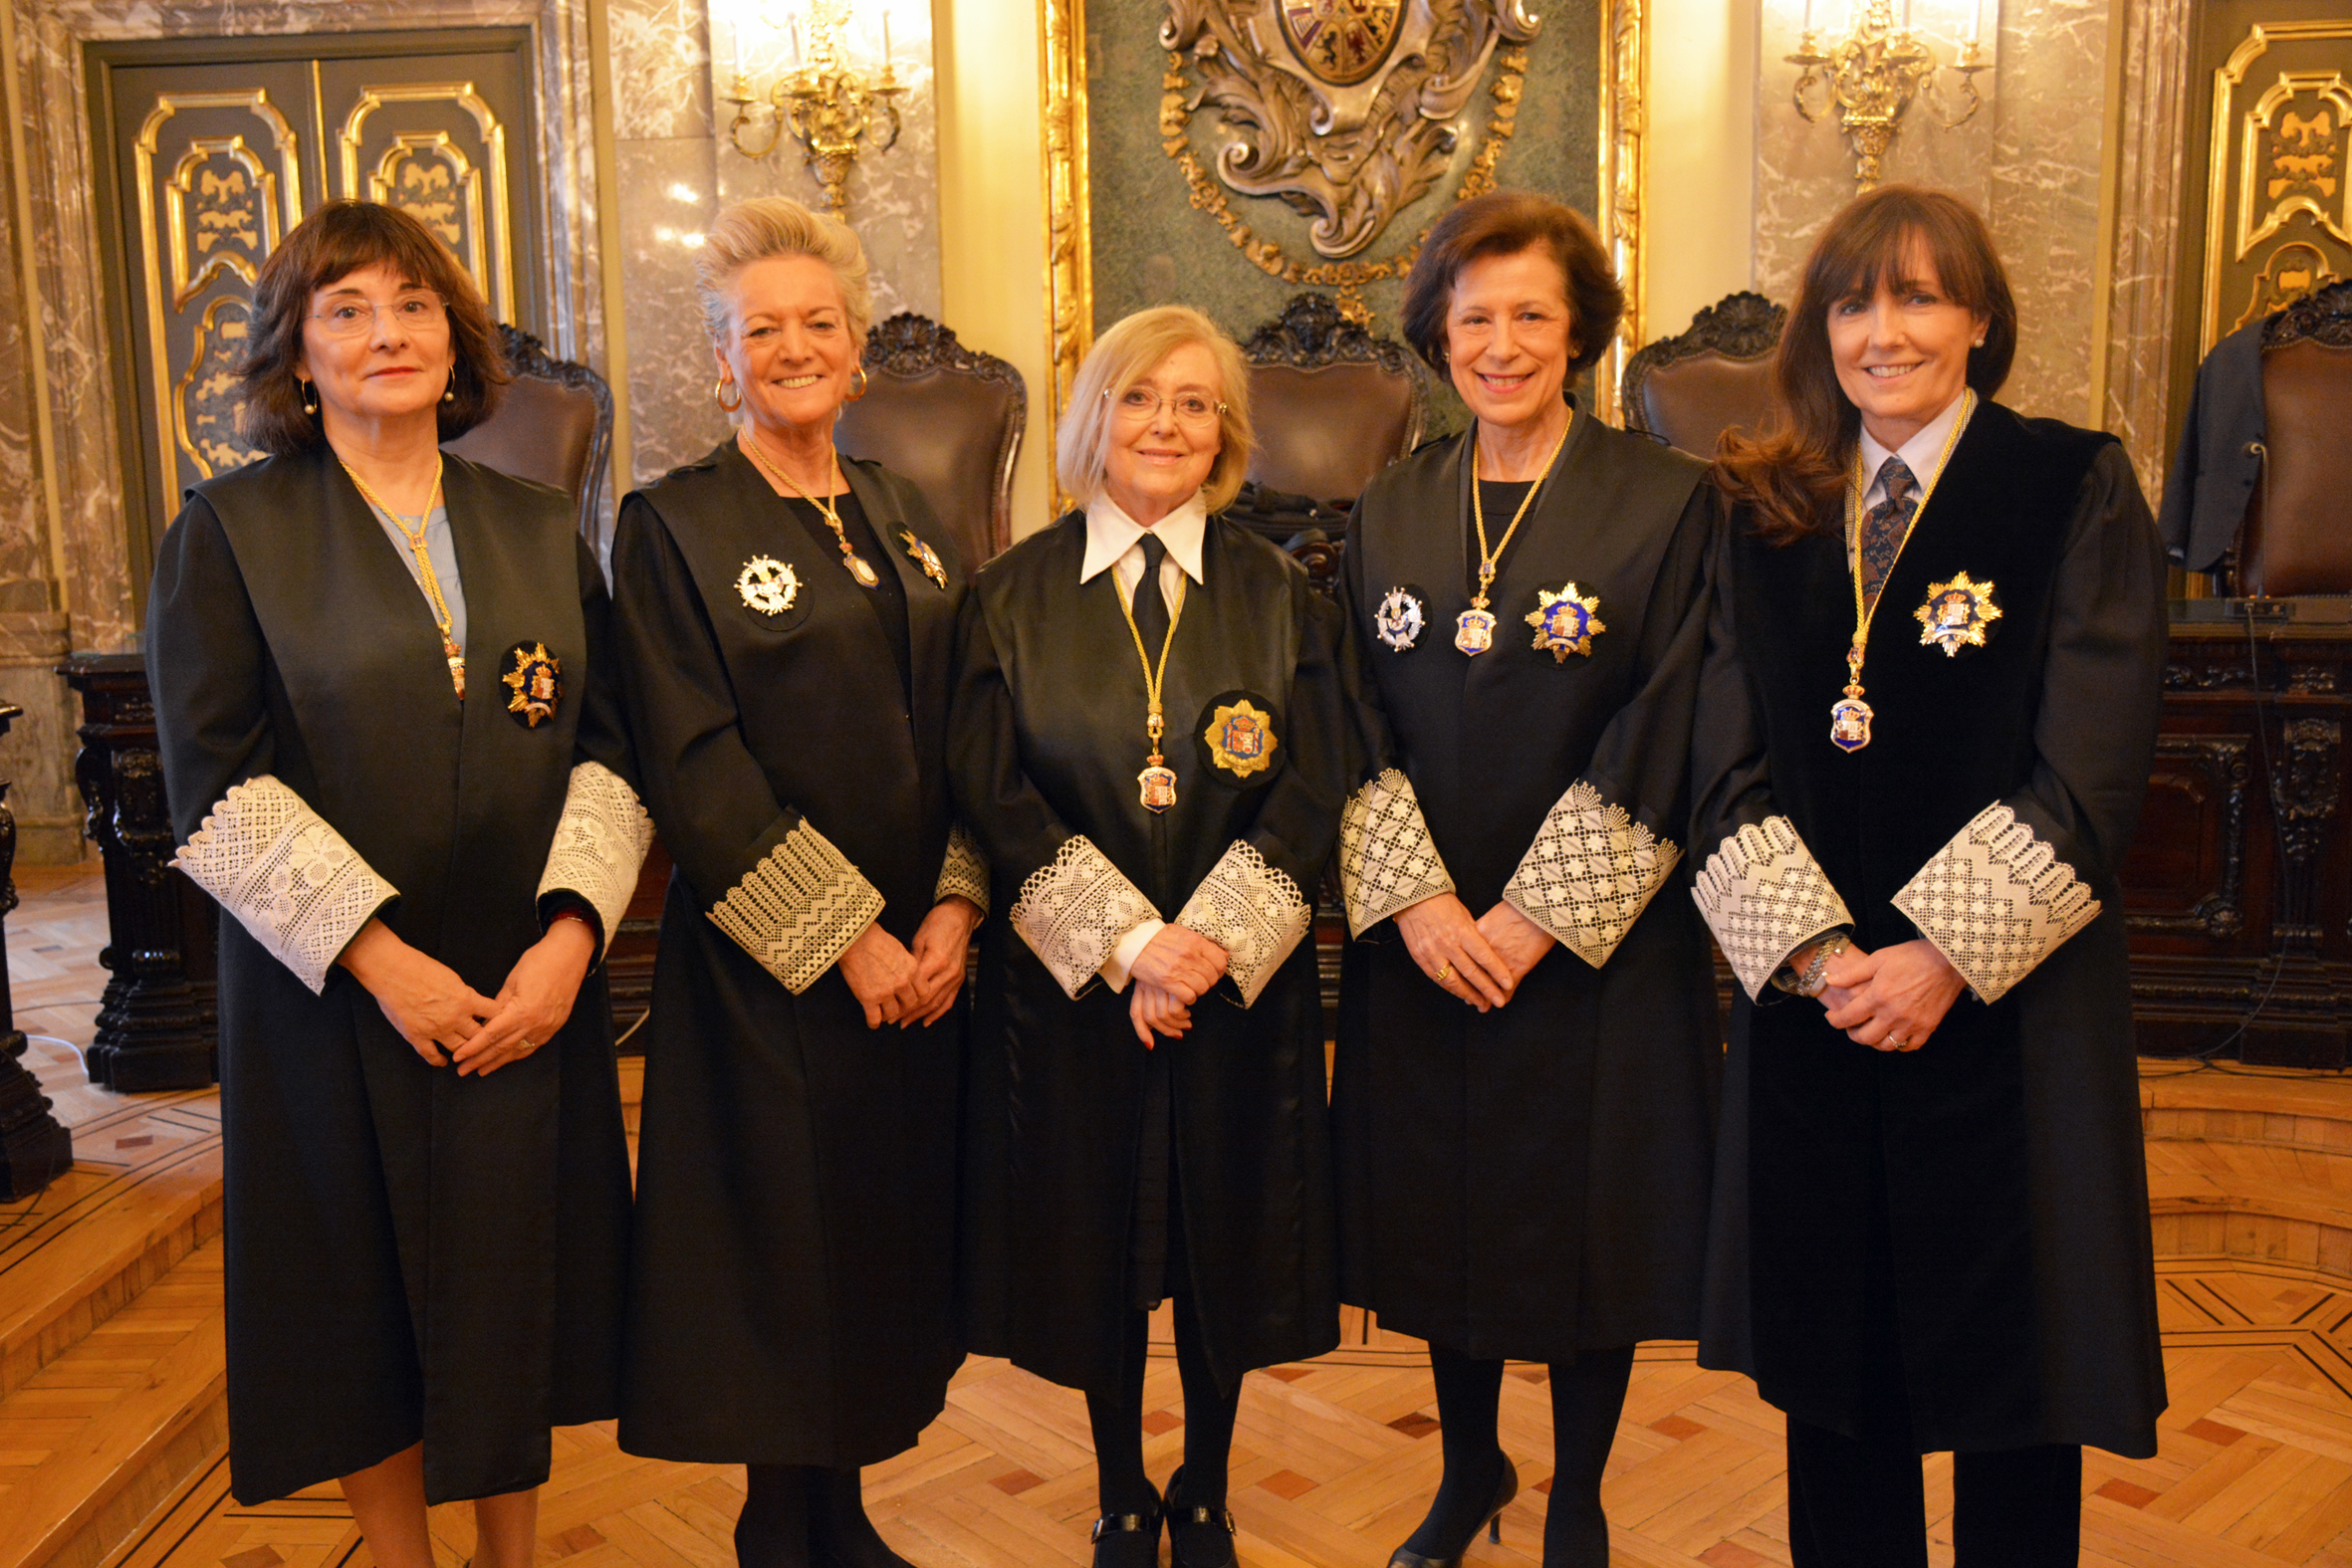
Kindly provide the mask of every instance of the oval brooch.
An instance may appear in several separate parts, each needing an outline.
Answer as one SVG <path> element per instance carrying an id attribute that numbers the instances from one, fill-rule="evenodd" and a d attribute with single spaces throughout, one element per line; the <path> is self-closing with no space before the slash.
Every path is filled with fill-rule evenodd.
<path id="1" fill-rule="evenodd" d="M 1993 581 L 1976 582 L 1963 570 L 1947 582 L 1931 582 L 1925 602 L 1912 612 L 1923 627 L 1919 643 L 1940 645 L 1948 657 L 1956 656 L 1961 646 L 1985 647 L 1990 624 L 2002 616 Z"/>
<path id="2" fill-rule="evenodd" d="M 735 586 L 747 606 L 766 615 L 774 616 L 792 608 L 802 585 L 796 571 L 790 564 L 765 556 L 752 559 L 741 569 Z"/>
<path id="3" fill-rule="evenodd" d="M 1231 702 L 1215 701 L 1202 739 L 1214 768 L 1242 780 L 1274 767 L 1274 755 L 1280 743 L 1273 728 L 1272 715 L 1243 696 Z"/>
<path id="4" fill-rule="evenodd" d="M 1538 608 L 1526 614 L 1525 621 L 1535 628 L 1531 646 L 1536 650 L 1551 650 L 1558 665 L 1571 653 L 1589 656 L 1594 636 L 1607 629 L 1598 616 L 1598 595 L 1582 595 L 1576 582 L 1569 579 L 1558 592 L 1538 588 Z"/>
<path id="5" fill-rule="evenodd" d="M 1411 651 L 1427 623 L 1422 600 L 1407 587 L 1393 587 L 1379 602 L 1373 616 L 1374 631 L 1380 641 L 1395 652 Z"/>
<path id="6" fill-rule="evenodd" d="M 510 667 L 500 678 L 511 694 L 506 710 L 520 723 L 533 730 L 544 720 L 552 717 L 560 700 L 560 665 L 556 658 L 548 653 L 543 642 L 527 645 L 519 643 L 509 650 Z"/>

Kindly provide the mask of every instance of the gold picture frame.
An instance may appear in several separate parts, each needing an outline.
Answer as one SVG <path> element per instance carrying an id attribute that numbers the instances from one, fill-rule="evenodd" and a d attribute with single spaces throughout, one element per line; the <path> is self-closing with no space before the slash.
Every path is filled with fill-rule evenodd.
<path id="1" fill-rule="evenodd" d="M 1090 221 L 1084 0 L 1044 0 L 1041 10 L 1041 41 L 1048 384 L 1044 401 L 1046 450 L 1050 453 L 1075 370 L 1091 343 L 1093 307 Z M 1641 342 L 1644 103 L 1648 48 L 1644 0 L 1603 0 L 1596 226 L 1625 291 L 1626 309 L 1610 350 L 1593 372 L 1596 410 L 1612 424 L 1619 418 L 1617 388 L 1624 357 Z"/>

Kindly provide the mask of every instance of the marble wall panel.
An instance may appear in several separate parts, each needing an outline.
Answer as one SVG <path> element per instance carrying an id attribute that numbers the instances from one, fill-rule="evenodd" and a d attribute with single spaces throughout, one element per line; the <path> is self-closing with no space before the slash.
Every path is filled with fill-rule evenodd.
<path id="1" fill-rule="evenodd" d="M 1915 100 L 1885 160 L 1882 178 L 1952 189 L 1985 211 L 2010 272 L 2020 314 L 2020 349 L 2001 399 L 2024 412 L 2094 423 L 2092 352 L 2097 334 L 2096 280 L 2109 7 L 2103 0 L 1919 0 L 1906 8 L 1919 28 L 1953 42 L 1978 26 L 1994 68 L 1979 77 L 1985 105 L 1957 128 L 1937 122 L 1937 111 L 1957 108 L 1956 96 Z M 1782 302 L 1793 298 L 1806 251 L 1828 218 L 1857 193 L 1852 152 L 1833 117 L 1807 122 L 1789 102 L 1800 68 L 1786 61 L 1804 21 L 1800 9 L 1781 3 L 1761 12 L 1756 240 L 1757 287 Z M 1815 5 L 1813 22 L 1828 41 L 1849 25 L 1848 6 Z M 1944 72 L 1936 85 L 1949 90 L 1955 78 Z M 1938 42 L 1938 54 L 1951 58 L 1951 42 Z"/>
<path id="2" fill-rule="evenodd" d="M 51 601 L 46 558 L 48 534 L 38 443 L 33 360 L 37 337 L 21 287 L 29 237 L 19 233 L 13 209 L 15 182 L 13 138 L 0 137 L 0 202 L 8 203 L 10 221 L 0 227 L 0 610 L 47 610 Z"/>
<path id="3" fill-rule="evenodd" d="M 608 0 L 605 23 L 611 51 L 614 136 L 618 142 L 712 135 L 713 85 L 708 40 L 707 6 L 700 0 Z"/>
<path id="4" fill-rule="evenodd" d="M 615 173 L 621 197 L 621 267 L 628 351 L 627 399 L 631 413 L 631 484 L 647 484 L 675 466 L 701 456 L 726 435 L 730 424 L 713 399 L 715 364 L 695 289 L 694 268 L 699 236 L 718 209 L 714 143 L 708 134 L 618 142 Z"/>
<path id="5" fill-rule="evenodd" d="M 2142 0 L 2124 9 L 2123 70 L 2116 221 L 2102 425 L 2122 437 L 2153 506 L 2160 495 L 2173 420 L 2169 399 L 2177 257 L 2192 42 L 2190 0 Z"/>

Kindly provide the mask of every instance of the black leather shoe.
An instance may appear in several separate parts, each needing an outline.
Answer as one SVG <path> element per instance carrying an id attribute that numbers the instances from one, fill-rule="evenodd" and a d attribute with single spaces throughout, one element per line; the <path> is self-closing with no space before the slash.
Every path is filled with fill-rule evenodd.
<path id="1" fill-rule="evenodd" d="M 1096 1520 L 1091 1532 L 1093 1568 L 1158 1568 L 1159 1540 L 1163 1511 L 1156 1503 L 1146 1512 L 1103 1515 Z"/>
<path id="2" fill-rule="evenodd" d="M 1484 1522 L 1474 1525 L 1464 1539 L 1447 1554 L 1434 1556 L 1423 1555 L 1404 1547 L 1398 1548 L 1389 1560 L 1388 1568 L 1458 1568 L 1471 1543 L 1483 1527 L 1493 1542 L 1500 1542 L 1500 1515 L 1519 1492 L 1519 1482 L 1516 1467 L 1506 1455 L 1494 1497 Z"/>
<path id="3" fill-rule="evenodd" d="M 1234 1543 L 1236 1526 L 1233 1514 L 1226 1508 L 1211 1509 L 1185 1502 L 1181 1489 L 1183 1470 L 1180 1466 L 1167 1484 L 1165 1509 L 1171 1548 L 1172 1568 L 1237 1568 L 1238 1560 Z"/>

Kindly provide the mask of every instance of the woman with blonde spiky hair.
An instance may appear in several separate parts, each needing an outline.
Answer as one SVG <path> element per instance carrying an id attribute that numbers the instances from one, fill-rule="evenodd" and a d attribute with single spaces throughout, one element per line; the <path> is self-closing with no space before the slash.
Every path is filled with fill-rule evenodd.
<path id="1" fill-rule="evenodd" d="M 650 808 L 676 864 L 665 905 L 650 1023 L 621 1446 L 652 1456 L 748 1466 L 735 1546 L 743 1568 L 885 1568 L 899 1563 L 862 1510 L 858 1468 L 904 1451 L 939 1411 L 960 1353 L 952 1320 L 952 1228 L 960 987 L 968 938 L 987 899 L 986 878 L 949 816 L 944 760 L 949 653 L 964 574 L 950 536 L 909 480 L 834 451 L 834 418 L 865 386 L 860 356 L 870 312 L 864 252 L 845 225 L 781 197 L 734 205 L 711 226 L 698 263 L 721 407 L 741 417 L 730 439 L 623 502 L 611 560 L 622 689 Z"/>
<path id="2" fill-rule="evenodd" d="M 1220 1568 L 1235 1561 L 1225 1473 L 1241 1384 L 1247 1370 L 1321 1353 L 1338 1339 L 1319 990 L 1309 929 L 1312 896 L 1334 841 L 1354 730 L 1339 671 L 1339 615 L 1282 551 L 1218 515 L 1240 488 L 1252 444 L 1245 368 L 1233 342 L 1198 311 L 1159 307 L 1126 318 L 1103 335 L 1077 372 L 1058 459 L 1060 481 L 1082 506 L 981 570 L 959 626 L 951 770 L 959 809 L 986 850 L 1007 920 L 984 943 L 967 1094 L 965 1247 L 972 1346 L 1086 1393 L 1100 1475 L 1094 1563 L 1151 1568 L 1164 1516 L 1180 1568 Z M 1171 1297 L 1185 1408 L 1184 1463 L 1162 1495 L 1145 1475 L 1140 1430 L 1147 1312 Z"/>

